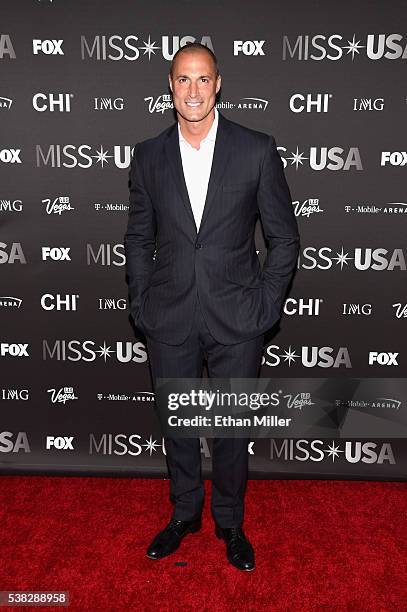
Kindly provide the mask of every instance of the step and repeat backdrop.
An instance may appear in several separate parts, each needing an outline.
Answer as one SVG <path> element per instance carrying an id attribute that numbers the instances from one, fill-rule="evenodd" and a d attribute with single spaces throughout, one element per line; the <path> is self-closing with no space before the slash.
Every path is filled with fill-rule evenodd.
<path id="1" fill-rule="evenodd" d="M 407 351 L 406 232 L 407 210 L 407 88 L 407 8 L 404 1 L 385 3 L 363 0 L 349 4 L 327 1 L 168 0 L 133 1 L 2 0 L 0 11 L 0 466 L 1 473 L 73 473 L 166 476 L 165 445 L 156 413 L 145 340 L 132 326 L 128 310 L 123 241 L 128 216 L 128 173 L 134 144 L 159 133 L 176 120 L 167 79 L 171 59 L 178 48 L 195 39 L 214 50 L 224 82 L 216 108 L 229 119 L 275 136 L 284 167 L 302 237 L 298 266 L 280 323 L 265 339 L 260 375 L 274 391 L 277 403 L 302 423 L 303 437 L 292 437 L 287 429 L 249 443 L 251 477 L 405 479 L 407 472 Z M 201 438 L 204 475 L 211 474 L 211 438 Z M 266 248 L 260 223 L 255 234 L 260 260 L 264 262 Z"/>

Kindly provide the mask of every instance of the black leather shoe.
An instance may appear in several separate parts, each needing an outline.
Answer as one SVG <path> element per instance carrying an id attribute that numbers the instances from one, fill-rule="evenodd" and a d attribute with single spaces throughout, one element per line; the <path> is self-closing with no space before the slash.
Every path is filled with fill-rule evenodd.
<path id="1" fill-rule="evenodd" d="M 160 559 L 169 555 L 176 551 L 185 535 L 199 531 L 201 528 L 201 518 L 191 521 L 184 521 L 173 519 L 171 519 L 166 528 L 157 534 L 148 548 L 146 555 L 152 559 Z"/>
<path id="2" fill-rule="evenodd" d="M 227 551 L 227 558 L 230 563 L 239 570 L 250 571 L 255 568 L 254 549 L 246 537 L 241 527 L 225 528 L 221 528 L 216 524 L 215 529 L 215 533 L 218 538 L 225 540 Z"/>

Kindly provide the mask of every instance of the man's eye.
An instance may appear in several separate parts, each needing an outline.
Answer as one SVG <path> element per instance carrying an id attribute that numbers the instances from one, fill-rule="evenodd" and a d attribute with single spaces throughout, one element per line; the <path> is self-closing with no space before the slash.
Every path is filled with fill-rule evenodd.
<path id="1" fill-rule="evenodd" d="M 209 79 L 205 78 L 200 79 L 204 82 L 208 82 L 208 80 Z"/>

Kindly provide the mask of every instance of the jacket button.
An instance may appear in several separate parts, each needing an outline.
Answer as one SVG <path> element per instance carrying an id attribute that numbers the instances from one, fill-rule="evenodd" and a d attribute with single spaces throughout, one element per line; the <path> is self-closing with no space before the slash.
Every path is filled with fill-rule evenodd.
<path id="1" fill-rule="evenodd" d="M 200 243 L 196 243 L 195 246 L 196 249 L 200 249 L 204 246 Z"/>

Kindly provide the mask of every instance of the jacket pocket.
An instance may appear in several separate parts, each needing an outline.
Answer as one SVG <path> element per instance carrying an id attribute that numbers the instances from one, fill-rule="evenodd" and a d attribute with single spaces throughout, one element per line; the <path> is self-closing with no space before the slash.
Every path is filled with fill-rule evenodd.
<path id="1" fill-rule="evenodd" d="M 228 262 L 226 268 L 226 275 L 228 279 L 235 284 L 245 287 L 259 288 L 262 283 L 262 272 L 260 264 L 258 270 L 254 269 L 249 266 L 242 266 L 237 263 L 235 264 L 232 262 Z"/>
<path id="2" fill-rule="evenodd" d="M 173 265 L 174 265 L 171 246 L 170 248 L 166 247 L 165 251 L 157 251 L 150 279 L 149 287 L 157 286 L 165 283 L 172 279 L 173 273 Z"/>

